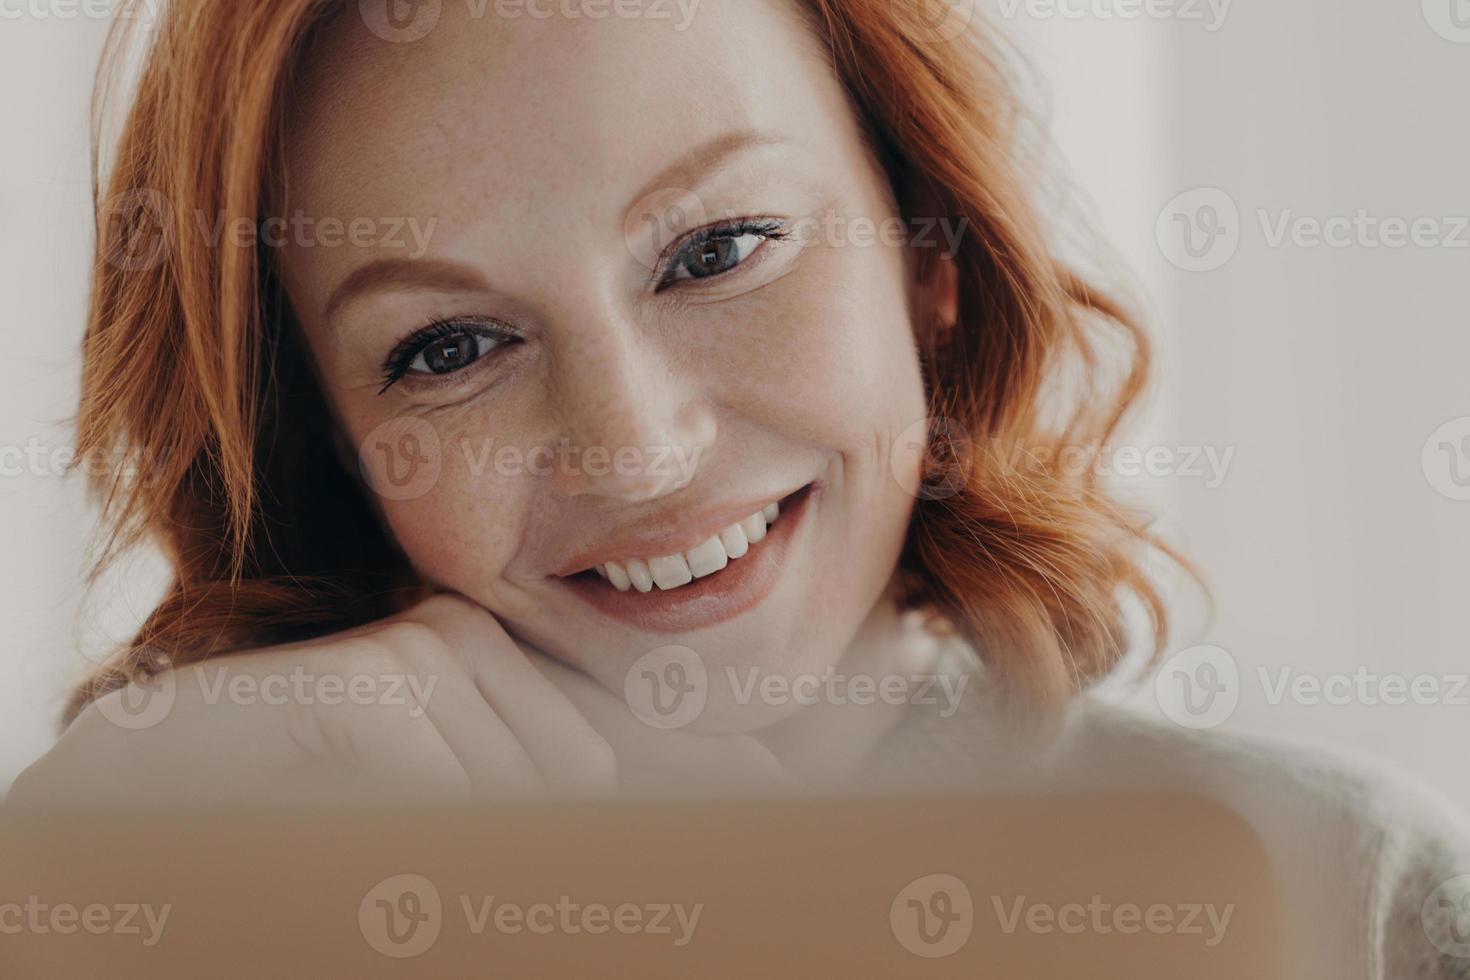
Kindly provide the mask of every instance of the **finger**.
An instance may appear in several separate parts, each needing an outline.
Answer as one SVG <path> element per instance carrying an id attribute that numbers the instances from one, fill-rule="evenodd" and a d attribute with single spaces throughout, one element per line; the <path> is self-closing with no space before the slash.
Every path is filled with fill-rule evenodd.
<path id="1" fill-rule="evenodd" d="M 622 699 L 618 698 L 593 679 L 550 658 L 535 657 L 533 663 L 611 743 L 624 767 L 625 777 L 634 771 L 663 773 L 662 788 L 698 791 L 740 792 L 796 787 L 792 776 L 770 750 L 753 737 L 742 735 L 715 735 L 654 728 L 640 719 Z"/>
<path id="2" fill-rule="evenodd" d="M 480 799 L 529 798 L 544 795 L 544 784 L 535 765 L 517 737 L 480 694 L 463 664 L 465 647 L 485 640 L 473 637 L 459 624 L 442 622 L 447 610 L 417 610 L 382 627 L 363 641 L 380 649 L 378 656 L 404 677 L 404 713 L 429 723 L 468 778 L 470 794 Z"/>
<path id="3" fill-rule="evenodd" d="M 443 632 L 447 644 L 473 683 L 473 691 L 517 741 L 545 785 L 558 792 L 593 795 L 613 793 L 617 786 L 617 763 L 612 747 L 563 692 L 538 671 L 530 659 L 487 611 L 457 596 L 426 602 L 421 614 Z"/>
<path id="4" fill-rule="evenodd" d="M 462 800 L 471 794 L 471 778 L 460 759 L 431 718 L 407 705 L 363 704 L 344 703 L 328 707 L 316 706 L 310 709 L 310 720 L 318 732 L 301 740 L 310 750 L 311 763 L 291 769 L 291 775 L 281 781 L 285 792 L 294 798 L 321 796 L 330 799 L 358 796 L 424 799 Z"/>

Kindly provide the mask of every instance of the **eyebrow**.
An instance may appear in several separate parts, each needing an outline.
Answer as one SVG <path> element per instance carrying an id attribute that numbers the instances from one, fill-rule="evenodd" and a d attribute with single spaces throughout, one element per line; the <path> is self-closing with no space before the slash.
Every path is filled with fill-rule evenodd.
<path id="1" fill-rule="evenodd" d="M 344 305 L 368 292 L 403 292 L 428 289 L 451 291 L 485 291 L 489 286 L 473 267 L 443 260 L 395 258 L 386 258 L 369 262 L 351 272 L 332 292 L 325 306 L 324 318 L 329 324 Z M 732 157 L 756 147 L 782 145 L 790 141 L 785 137 L 768 131 L 748 130 L 721 134 L 697 146 L 658 174 L 632 199 L 636 202 L 662 189 L 690 186 L 702 172 L 713 169 Z"/>
<path id="2" fill-rule="evenodd" d="M 662 171 L 645 185 L 631 200 L 637 202 L 659 191 L 674 188 L 691 188 L 701 173 L 716 168 L 731 157 L 757 147 L 784 145 L 792 141 L 774 132 L 759 130 L 745 130 L 726 133 L 715 137 L 697 146 Z"/>
<path id="3" fill-rule="evenodd" d="M 473 267 L 443 260 L 395 258 L 386 258 L 369 262 L 351 272 L 333 291 L 325 306 L 325 319 L 330 323 L 340 307 L 368 291 L 397 292 L 426 289 L 439 289 L 447 291 L 485 291 L 489 286 Z"/>

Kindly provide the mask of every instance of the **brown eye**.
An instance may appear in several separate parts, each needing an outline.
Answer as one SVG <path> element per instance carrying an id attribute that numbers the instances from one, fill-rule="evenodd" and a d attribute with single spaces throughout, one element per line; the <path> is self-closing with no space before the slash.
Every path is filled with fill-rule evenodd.
<path id="1" fill-rule="evenodd" d="M 436 340 L 424 348 L 409 370 L 427 372 L 441 375 L 450 374 L 463 369 L 476 361 L 481 356 L 479 336 L 469 332 L 458 332 Z"/>

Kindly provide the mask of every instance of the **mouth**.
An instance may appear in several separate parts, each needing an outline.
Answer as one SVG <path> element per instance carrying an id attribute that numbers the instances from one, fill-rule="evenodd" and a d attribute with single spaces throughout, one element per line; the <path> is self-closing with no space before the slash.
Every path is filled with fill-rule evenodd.
<path id="1" fill-rule="evenodd" d="M 765 599 L 778 583 L 791 543 L 820 487 L 813 482 L 786 496 L 759 506 L 754 512 L 709 534 L 696 546 L 661 556 L 633 557 L 603 561 L 560 579 L 567 588 L 604 614 L 643 631 L 655 633 L 681 633 L 712 626 L 745 613 Z"/>

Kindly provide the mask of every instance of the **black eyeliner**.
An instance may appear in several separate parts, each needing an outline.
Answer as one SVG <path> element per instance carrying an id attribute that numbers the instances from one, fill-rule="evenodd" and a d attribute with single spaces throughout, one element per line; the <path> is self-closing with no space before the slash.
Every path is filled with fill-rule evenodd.
<path id="1" fill-rule="evenodd" d="M 657 289 L 662 291 L 676 281 L 672 278 L 682 262 L 697 250 L 712 241 L 755 234 L 769 240 L 782 240 L 788 238 L 790 234 L 784 221 L 772 218 L 744 218 L 712 224 L 695 230 L 674 250 L 658 280 Z"/>
<path id="2" fill-rule="evenodd" d="M 382 366 L 384 384 L 377 394 L 383 394 L 407 374 L 415 358 L 436 341 L 464 334 L 472 334 L 481 338 L 504 342 L 520 339 L 519 334 L 502 324 L 473 318 L 445 317 L 436 319 L 399 340 L 390 351 Z"/>

